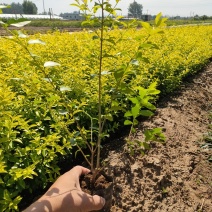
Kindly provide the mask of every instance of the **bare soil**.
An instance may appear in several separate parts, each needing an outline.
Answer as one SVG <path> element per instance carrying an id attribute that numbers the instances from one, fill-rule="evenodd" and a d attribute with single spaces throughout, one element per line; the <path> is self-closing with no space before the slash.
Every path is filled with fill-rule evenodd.
<path id="1" fill-rule="evenodd" d="M 110 212 L 136 212 L 140 211 L 147 212 L 208 212 L 212 212 L 212 164 L 207 158 L 212 154 L 212 150 L 201 148 L 203 142 L 203 135 L 210 130 L 208 128 L 210 123 L 209 116 L 209 111 L 212 111 L 212 62 L 203 71 L 194 77 L 188 78 L 186 83 L 183 84 L 181 89 L 172 96 L 162 99 L 157 107 L 156 115 L 150 119 L 141 123 L 138 128 L 137 139 L 143 139 L 143 133 L 144 129 L 158 127 L 162 128 L 166 137 L 166 144 L 154 143 L 150 151 L 144 156 L 139 154 L 133 157 L 129 155 L 127 146 L 122 139 L 115 141 L 108 146 L 109 154 L 106 159 L 108 166 L 107 172 L 114 176 L 113 206 Z"/>

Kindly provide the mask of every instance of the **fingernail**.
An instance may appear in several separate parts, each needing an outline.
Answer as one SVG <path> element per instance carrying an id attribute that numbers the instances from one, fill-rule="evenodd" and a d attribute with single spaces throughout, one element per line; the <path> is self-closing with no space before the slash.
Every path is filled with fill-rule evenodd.
<path id="1" fill-rule="evenodd" d="M 105 199 L 101 197 L 101 201 L 104 208 L 105 203 L 106 203 Z"/>

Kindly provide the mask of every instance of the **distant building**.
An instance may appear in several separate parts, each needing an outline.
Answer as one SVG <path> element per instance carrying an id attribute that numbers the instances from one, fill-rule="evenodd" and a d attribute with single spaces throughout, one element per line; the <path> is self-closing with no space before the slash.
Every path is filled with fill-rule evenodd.
<path id="1" fill-rule="evenodd" d="M 64 18 L 62 19 L 71 20 L 79 20 L 77 21 L 84 20 L 85 19 L 83 15 L 81 14 L 79 14 L 81 13 L 76 11 L 72 13 L 64 13 L 60 14 L 60 17 Z"/>
<path id="2" fill-rule="evenodd" d="M 128 14 L 128 16 L 124 18 L 121 19 L 123 20 L 124 19 L 126 20 L 129 19 L 127 20 L 134 19 L 146 21 L 148 21 L 152 20 L 152 16 L 150 15 L 145 14 L 141 15 L 141 18 L 137 18 L 133 17 L 133 15 L 132 14 Z"/>
<path id="3" fill-rule="evenodd" d="M 140 16 L 136 16 L 132 15 L 134 14 L 128 13 L 128 19 L 134 19 L 141 20 L 142 15 Z"/>
<path id="4" fill-rule="evenodd" d="M 178 19 L 178 20 L 182 18 L 179 16 L 175 16 L 174 19 Z"/>
<path id="5" fill-rule="evenodd" d="M 0 14 L 0 19 L 14 19 L 25 18 L 30 20 L 45 19 L 63 19 L 59 16 L 55 15 L 51 15 L 51 18 L 50 15 L 34 15 L 18 14 Z"/>
<path id="6" fill-rule="evenodd" d="M 142 20 L 144 21 L 148 21 L 152 20 L 152 16 L 150 15 L 142 15 Z"/>

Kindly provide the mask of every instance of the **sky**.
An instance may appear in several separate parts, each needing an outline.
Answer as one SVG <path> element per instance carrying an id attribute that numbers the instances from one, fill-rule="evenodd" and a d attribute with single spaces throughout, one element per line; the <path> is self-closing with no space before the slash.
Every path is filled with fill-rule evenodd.
<path id="1" fill-rule="evenodd" d="M 149 14 L 154 15 L 159 13 L 160 11 L 163 15 L 170 16 L 182 16 L 187 17 L 197 15 L 201 16 L 203 15 L 212 16 L 212 0 L 136 0 L 138 4 L 142 4 L 143 8 L 143 14 Z M 38 8 L 38 13 L 42 13 L 44 11 L 43 8 L 43 2 L 45 7 L 45 11 L 48 11 L 50 7 L 51 9 L 52 7 L 53 13 L 58 15 L 61 13 L 77 11 L 77 8 L 69 5 L 75 1 L 73 0 L 30 0 L 34 3 L 35 3 Z M 118 14 L 121 15 L 127 15 L 128 8 L 129 4 L 133 2 L 135 0 L 121 0 L 119 4 L 117 6 L 123 10 Z M 5 3 L 9 4 L 13 2 L 18 3 L 18 2 L 22 4 L 23 0 L 0 0 L 0 4 Z M 111 3 L 115 2 L 115 0 L 110 0 Z M 96 1 L 98 0 L 94 0 L 92 1 Z"/>

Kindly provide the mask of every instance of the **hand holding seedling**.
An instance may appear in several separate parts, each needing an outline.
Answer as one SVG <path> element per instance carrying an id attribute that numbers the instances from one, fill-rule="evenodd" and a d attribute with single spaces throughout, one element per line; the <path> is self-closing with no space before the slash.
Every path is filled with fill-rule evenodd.
<path id="1" fill-rule="evenodd" d="M 96 210 L 100 210 L 104 206 L 105 202 L 104 198 L 96 195 L 92 196 L 82 191 L 80 187 L 79 181 L 79 177 L 84 174 L 90 173 L 90 170 L 85 168 L 81 166 L 77 166 L 72 169 L 61 176 L 56 181 L 42 197 L 25 210 L 24 212 L 38 212 L 36 211 L 43 212 L 75 212 L 82 211 L 84 212 Z"/>

